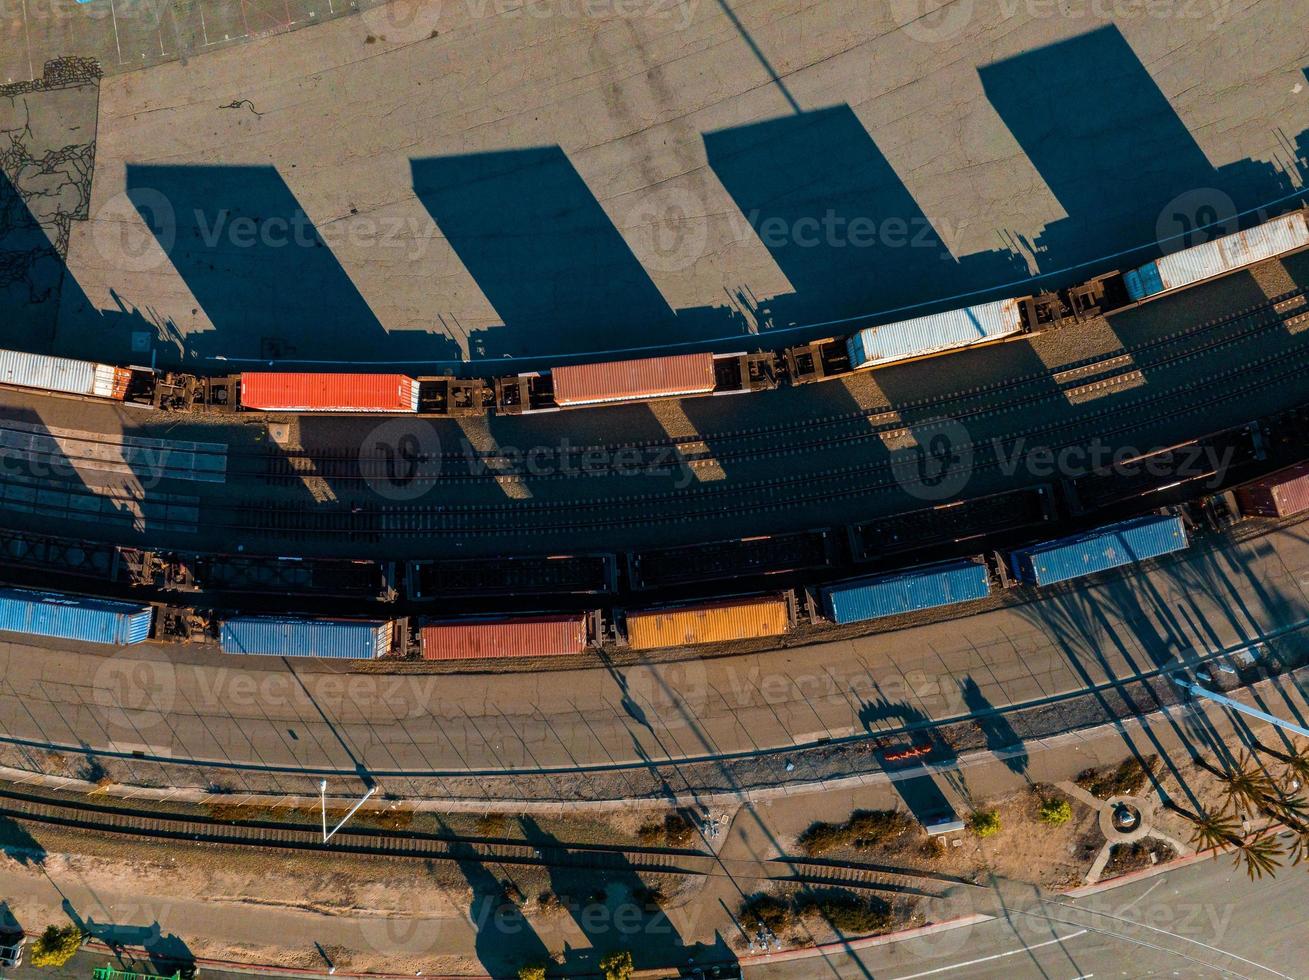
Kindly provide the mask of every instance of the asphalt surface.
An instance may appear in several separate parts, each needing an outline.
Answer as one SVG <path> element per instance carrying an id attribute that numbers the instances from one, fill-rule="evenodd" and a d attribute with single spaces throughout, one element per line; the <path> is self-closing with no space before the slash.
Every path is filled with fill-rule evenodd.
<path id="1" fill-rule="evenodd" d="M 328 663 L 224 658 L 175 646 L 142 646 L 108 653 L 69 645 L 7 642 L 0 649 L 0 710 L 5 738 L 57 745 L 74 773 L 80 753 L 118 752 L 114 772 L 123 783 L 169 781 L 168 774 L 132 754 L 182 762 L 201 759 L 211 766 L 197 776 L 232 789 L 271 785 L 299 786 L 296 772 L 321 769 L 348 778 L 361 769 L 394 777 L 393 792 L 421 793 L 405 779 L 440 773 L 562 771 L 561 793 L 573 779 L 614 770 L 613 792 L 622 796 L 623 770 L 641 772 L 653 762 L 744 755 L 868 731 L 897 730 L 916 722 L 964 717 L 1005 705 L 1038 704 L 1063 693 L 1147 673 L 1212 652 L 1262 651 L 1261 642 L 1299 644 L 1300 626 L 1309 620 L 1309 546 L 1295 527 L 1212 554 L 1200 547 L 1177 562 L 973 617 L 855 639 L 724 658 L 528 674 L 402 675 L 350 674 Z"/>
<path id="2" fill-rule="evenodd" d="M 1035 899 L 1007 886 L 1001 890 L 1003 913 L 990 921 L 901 943 L 795 963 L 753 967 L 749 975 L 767 980 L 791 977 L 876 978 L 884 980 L 920 980 L 927 977 L 1002 980 L 1017 977 L 1060 978 L 1178 976 L 1193 978 L 1243 977 L 1257 979 L 1303 977 L 1303 936 L 1295 909 L 1304 901 L 1309 882 L 1303 874 L 1283 874 L 1270 881 L 1253 883 L 1226 858 L 1204 862 L 1080 899 Z"/>

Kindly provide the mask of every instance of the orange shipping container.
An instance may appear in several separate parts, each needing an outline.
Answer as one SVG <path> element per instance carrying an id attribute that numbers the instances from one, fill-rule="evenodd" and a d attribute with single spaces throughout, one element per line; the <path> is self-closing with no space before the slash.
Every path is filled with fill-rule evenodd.
<path id="1" fill-rule="evenodd" d="M 639 650 L 783 635 L 789 627 L 789 610 L 785 597 L 774 595 L 649 611 L 629 612 L 626 617 L 628 641 L 630 648 Z"/>
<path id="2" fill-rule="evenodd" d="M 588 644 L 587 622 L 585 615 L 528 617 L 511 619 L 455 621 L 429 624 L 421 629 L 421 653 L 425 660 L 455 660 L 567 655 L 585 652 Z"/>
<path id="3" fill-rule="evenodd" d="M 347 374 L 339 373 L 320 374 L 304 373 L 253 372 L 241 374 L 241 406 L 248 409 L 272 411 L 417 412 L 419 387 L 415 379 L 402 375 Z"/>
<path id="4" fill-rule="evenodd" d="M 712 353 L 703 353 L 556 368 L 551 369 L 555 402 L 561 406 L 576 406 L 711 393 L 716 385 Z"/>

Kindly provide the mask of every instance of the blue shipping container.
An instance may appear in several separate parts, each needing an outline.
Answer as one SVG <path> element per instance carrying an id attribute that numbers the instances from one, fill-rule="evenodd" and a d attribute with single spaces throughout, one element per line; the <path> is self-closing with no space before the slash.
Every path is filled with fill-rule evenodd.
<path id="1" fill-rule="evenodd" d="M 1013 552 L 1011 557 L 1015 573 L 1020 579 L 1040 585 L 1054 584 L 1185 549 L 1190 544 L 1182 519 L 1171 516 L 1151 516 L 1114 524 L 1080 535 L 1041 544 Z"/>
<path id="2" fill-rule="evenodd" d="M 985 598 L 990 594 L 990 581 L 987 567 L 982 563 L 967 560 L 913 569 L 902 573 L 845 581 L 823 588 L 824 604 L 831 619 L 839 625 Z"/>
<path id="3" fill-rule="evenodd" d="M 0 590 L 0 629 L 26 634 L 104 644 L 123 645 L 139 643 L 147 639 L 152 625 L 153 608 L 144 605 L 63 594 L 4 588 Z"/>
<path id="4" fill-rule="evenodd" d="M 1124 283 L 1130 298 L 1136 302 L 1164 291 L 1162 279 L 1156 262 L 1152 262 L 1136 270 L 1130 271 L 1124 275 Z"/>
<path id="5" fill-rule="evenodd" d="M 339 659 L 374 659 L 389 652 L 393 624 L 388 621 L 316 620 L 273 617 L 245 617 L 225 620 L 222 625 L 220 635 L 222 651 L 229 654 L 328 658 Z"/>
<path id="6" fill-rule="evenodd" d="M 1204 281 L 1309 245 L 1309 225 L 1304 211 L 1298 211 L 1263 223 L 1243 232 L 1238 232 L 1174 252 L 1124 275 L 1124 282 L 1131 299 L 1137 300 Z"/>
<path id="7" fill-rule="evenodd" d="M 994 341 L 1022 332 L 1022 323 L 1018 302 L 1014 298 L 863 329 L 847 341 L 847 352 L 854 369 L 934 354 L 975 344 Z"/>

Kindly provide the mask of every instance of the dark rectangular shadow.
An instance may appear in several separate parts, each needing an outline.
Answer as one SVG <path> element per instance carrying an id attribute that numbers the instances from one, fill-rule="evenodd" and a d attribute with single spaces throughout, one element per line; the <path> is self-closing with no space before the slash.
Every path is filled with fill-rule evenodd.
<path id="1" fill-rule="evenodd" d="M 674 343 L 702 338 L 704 325 L 679 320 L 560 146 L 543 147 L 412 160 L 414 191 L 503 321 L 503 327 L 473 332 L 471 356 L 494 357 L 549 353 L 564 354 Z"/>
<path id="2" fill-rule="evenodd" d="M 978 68 L 987 97 L 1069 217 L 1048 225 L 1034 243 L 1040 269 L 1048 272 L 1137 249 L 1144 260 L 1163 250 L 1167 251 L 1209 239 L 1199 229 L 1216 224 L 1222 233 L 1238 230 L 1238 214 L 1281 198 L 1293 190 L 1286 174 L 1268 164 L 1247 159 L 1215 169 L 1119 30 L 1109 26 Z"/>
<path id="3" fill-rule="evenodd" d="M 458 357 L 455 345 L 446 338 L 430 334 L 389 336 L 274 166 L 127 165 L 127 193 L 213 325 L 213 330 L 186 332 L 186 324 L 178 324 L 178 338 L 191 357 L 296 358 L 364 362 L 405 357 L 436 359 Z"/>
<path id="4" fill-rule="evenodd" d="M 1027 267 L 1011 252 L 989 252 L 957 259 L 849 106 L 841 105 L 705 134 L 708 162 L 795 290 L 794 295 L 776 299 L 771 305 L 773 326 L 869 314 L 932 301 L 1026 277 Z"/>

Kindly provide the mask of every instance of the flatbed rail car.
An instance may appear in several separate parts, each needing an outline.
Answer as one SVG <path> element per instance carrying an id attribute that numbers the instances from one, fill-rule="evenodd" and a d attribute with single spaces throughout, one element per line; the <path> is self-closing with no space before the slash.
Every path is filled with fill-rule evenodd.
<path id="1" fill-rule="evenodd" d="M 809 531 L 756 536 L 702 544 L 632 552 L 627 555 L 628 580 L 635 591 L 754 576 L 764 576 L 828 568 L 837 560 L 835 533 L 828 528 Z"/>
<path id="2" fill-rule="evenodd" d="M 550 556 L 412 560 L 406 565 L 406 593 L 409 600 L 418 601 L 478 596 L 559 595 L 603 595 L 617 591 L 617 557 L 612 554 L 575 554 Z"/>
<path id="3" fill-rule="evenodd" d="M 1115 458 L 1111 464 L 1064 480 L 1065 497 L 1071 513 L 1081 515 L 1204 481 L 1204 489 L 1211 492 L 1237 481 L 1249 466 L 1266 458 L 1263 434 L 1258 422 L 1251 422 L 1179 444 L 1123 459 Z"/>
<path id="4" fill-rule="evenodd" d="M 1058 515 L 1054 489 L 1047 484 L 961 500 L 850 525 L 848 531 L 852 557 L 859 562 L 872 562 L 888 556 L 977 540 L 986 537 L 1035 528 L 1055 521 Z"/>
<path id="5" fill-rule="evenodd" d="M 496 410 L 507 415 L 554 411 L 569 408 L 637 402 L 702 395 L 728 395 L 775 388 L 779 382 L 772 353 L 745 353 L 723 354 L 698 353 L 563 367 L 496 379 Z"/>
<path id="6" fill-rule="evenodd" d="M 1302 209 L 1240 232 L 1177 252 L 1125 272 L 1114 271 L 1059 291 L 1016 297 L 865 327 L 848 336 L 836 336 L 771 351 L 684 354 L 561 367 L 494 378 L 416 377 L 405 374 L 323 374 L 269 371 L 210 377 L 0 350 L 0 384 L 177 411 L 248 411 L 296 413 L 399 413 L 450 417 L 556 411 L 567 408 L 646 402 L 672 398 L 734 394 L 809 383 L 1003 341 L 1127 310 L 1173 293 L 1309 247 L 1309 209 Z"/>
<path id="7" fill-rule="evenodd" d="M 387 561 L 207 554 L 162 553 L 154 555 L 156 566 L 167 588 L 178 591 L 201 591 L 232 594 L 279 594 L 308 597 L 366 598 L 386 602 L 394 601 L 397 596 L 395 563 Z"/>

